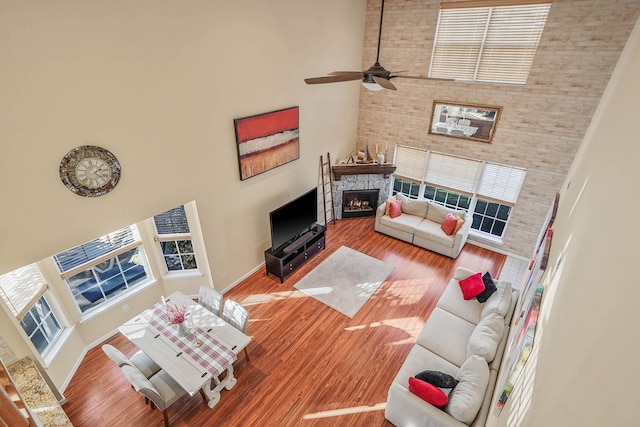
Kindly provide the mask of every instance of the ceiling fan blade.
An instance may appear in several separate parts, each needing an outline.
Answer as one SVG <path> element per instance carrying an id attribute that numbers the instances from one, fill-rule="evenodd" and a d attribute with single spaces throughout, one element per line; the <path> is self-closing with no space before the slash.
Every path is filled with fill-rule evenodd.
<path id="1" fill-rule="evenodd" d="M 349 81 L 357 80 L 361 80 L 362 77 L 360 73 L 359 75 L 338 75 L 319 77 L 311 78 L 307 78 L 303 80 L 308 84 L 314 84 L 331 83 Z"/>
<path id="2" fill-rule="evenodd" d="M 304 79 L 307 84 L 313 84 L 330 83 L 357 80 L 362 80 L 365 85 L 375 82 L 381 87 L 390 90 L 397 90 L 390 80 L 394 78 L 404 78 L 424 80 L 445 81 L 456 81 L 454 79 L 399 75 L 399 74 L 408 72 L 408 70 L 390 72 L 380 65 L 379 61 L 384 10 L 384 0 L 381 0 L 380 17 L 380 21 L 378 31 L 376 58 L 375 64 L 368 69 L 363 71 L 336 71 L 329 73 L 329 76 L 310 78 Z M 378 89 L 376 86 L 374 90 Z"/>
<path id="3" fill-rule="evenodd" d="M 393 90 L 397 90 L 395 86 L 388 80 L 384 78 L 376 76 L 373 76 L 374 81 L 381 86 L 386 89 Z"/>
<path id="4" fill-rule="evenodd" d="M 329 75 L 352 75 L 362 77 L 362 71 L 336 71 L 329 73 Z"/>
<path id="5" fill-rule="evenodd" d="M 437 78 L 418 76 L 407 76 L 397 75 L 393 75 L 389 77 L 389 79 L 396 78 L 420 79 L 423 80 L 444 81 L 455 81 L 455 79 L 443 78 Z"/>

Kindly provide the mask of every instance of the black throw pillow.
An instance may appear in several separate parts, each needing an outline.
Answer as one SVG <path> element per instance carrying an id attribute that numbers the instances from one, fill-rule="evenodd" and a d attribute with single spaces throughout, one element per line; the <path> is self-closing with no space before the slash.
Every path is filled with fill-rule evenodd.
<path id="1" fill-rule="evenodd" d="M 416 378 L 429 383 L 437 387 L 446 388 L 452 388 L 456 386 L 459 382 L 454 377 L 445 373 L 438 371 L 429 370 L 425 370 L 415 375 L 415 379 Z"/>
<path id="2" fill-rule="evenodd" d="M 486 272 L 482 277 L 483 281 L 485 285 L 485 290 L 475 297 L 480 303 L 484 303 L 497 289 L 497 288 L 489 272 Z"/>

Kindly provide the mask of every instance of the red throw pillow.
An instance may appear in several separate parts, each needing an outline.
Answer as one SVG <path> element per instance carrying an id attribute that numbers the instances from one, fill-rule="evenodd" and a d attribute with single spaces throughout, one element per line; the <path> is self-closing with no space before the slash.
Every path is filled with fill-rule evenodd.
<path id="1" fill-rule="evenodd" d="M 474 298 L 484 291 L 485 287 L 484 282 L 482 278 L 482 273 L 477 273 L 459 281 L 459 285 L 462 291 L 464 299 L 467 300 Z"/>
<path id="2" fill-rule="evenodd" d="M 448 400 L 448 396 L 439 388 L 425 381 L 420 380 L 414 377 L 409 377 L 409 390 L 422 399 L 435 406 L 440 408 L 447 404 Z"/>
<path id="3" fill-rule="evenodd" d="M 450 213 L 448 213 L 443 221 L 441 225 L 441 229 L 448 235 L 452 235 L 457 225 L 457 219 Z"/>
<path id="4" fill-rule="evenodd" d="M 390 216 L 392 219 L 401 215 L 401 200 L 395 200 L 390 203 Z"/>

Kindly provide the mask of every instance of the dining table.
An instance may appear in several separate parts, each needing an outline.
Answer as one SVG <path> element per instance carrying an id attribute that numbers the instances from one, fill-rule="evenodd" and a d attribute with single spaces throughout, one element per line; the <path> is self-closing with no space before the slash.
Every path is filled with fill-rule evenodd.
<path id="1" fill-rule="evenodd" d="M 180 291 L 176 291 L 117 328 L 121 333 L 150 357 L 192 397 L 202 389 L 208 401 L 209 408 L 213 408 L 220 400 L 222 389 L 231 390 L 237 382 L 234 376 L 233 363 L 239 354 L 250 343 L 251 338 L 208 310 Z M 177 326 L 167 321 L 167 308 L 168 304 L 185 309 L 186 333 L 179 333 Z M 220 379 L 221 375 L 227 373 Z"/>

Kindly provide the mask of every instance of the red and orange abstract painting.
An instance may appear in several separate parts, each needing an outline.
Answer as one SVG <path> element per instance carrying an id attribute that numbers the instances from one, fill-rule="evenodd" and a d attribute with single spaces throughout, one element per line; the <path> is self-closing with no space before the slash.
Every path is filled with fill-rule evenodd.
<path id="1" fill-rule="evenodd" d="M 299 158 L 299 106 L 248 117 L 234 119 L 241 180 L 245 180 L 249 178 L 295 160 Z"/>

